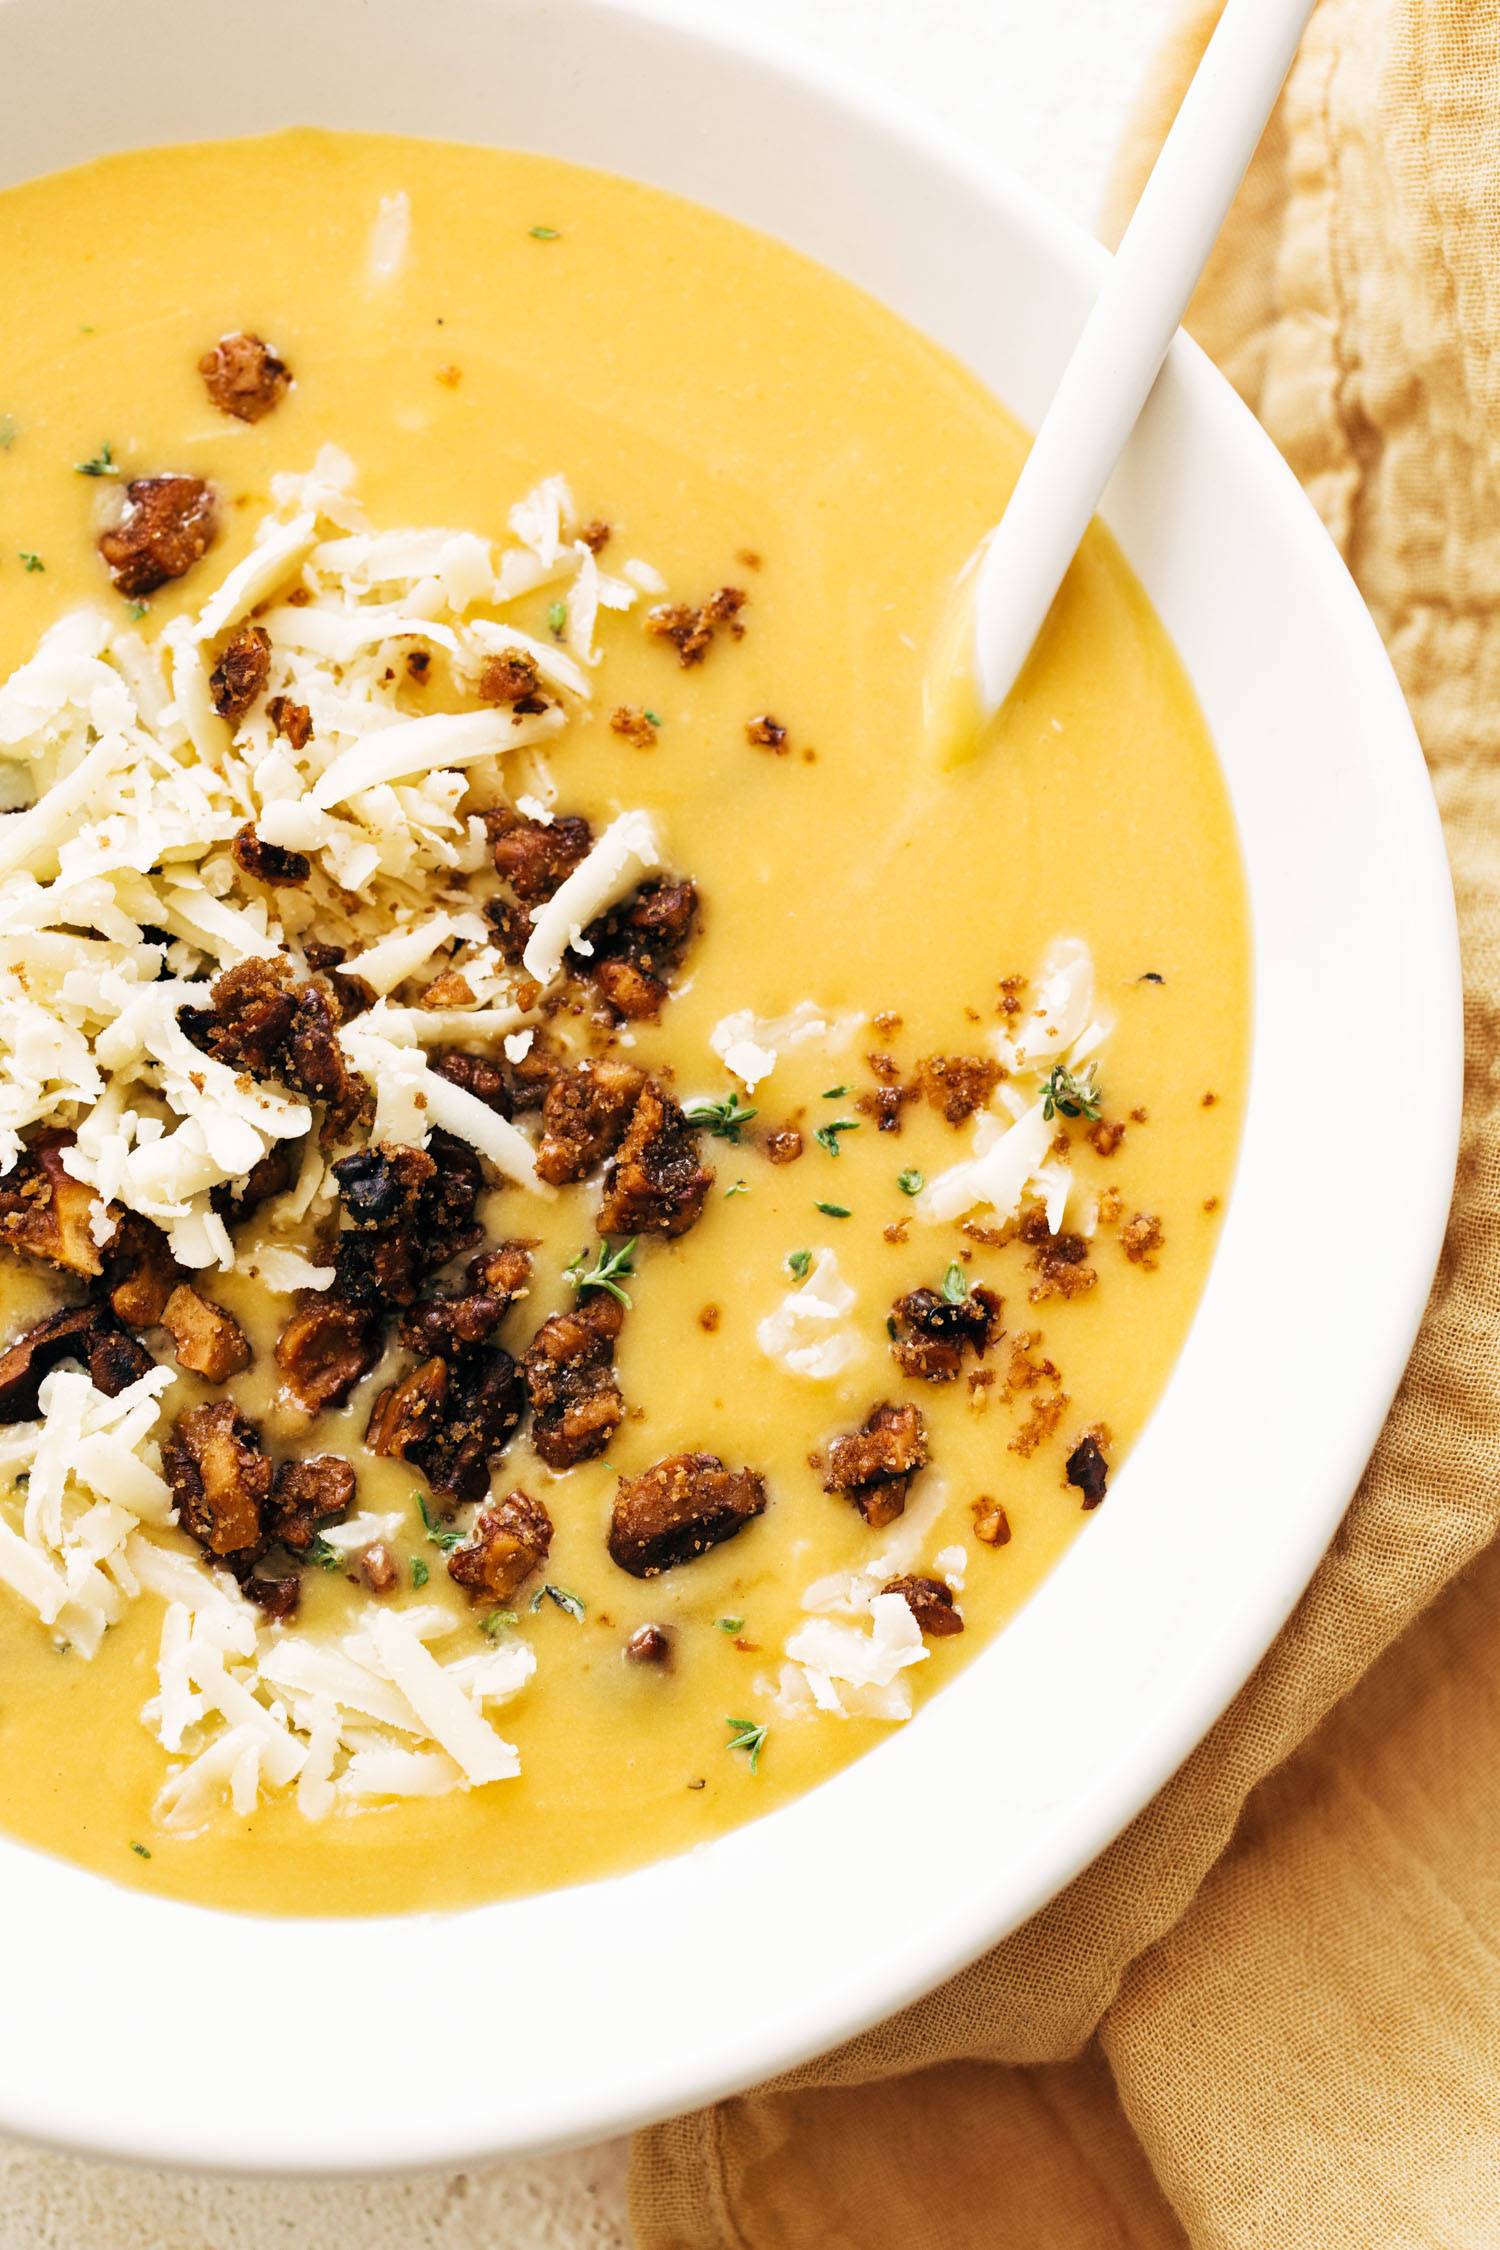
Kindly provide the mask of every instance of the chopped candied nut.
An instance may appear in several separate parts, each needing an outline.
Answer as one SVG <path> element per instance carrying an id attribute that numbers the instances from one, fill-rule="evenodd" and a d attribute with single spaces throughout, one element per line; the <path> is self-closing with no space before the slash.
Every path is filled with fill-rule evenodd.
<path id="1" fill-rule="evenodd" d="M 745 733 L 750 745 L 767 749 L 778 755 L 786 755 L 788 746 L 786 727 L 769 714 L 760 714 L 746 722 Z"/>
<path id="2" fill-rule="evenodd" d="M 432 1052 L 429 1065 L 436 1074 L 473 1096 L 499 1115 L 508 1119 L 512 1116 L 514 1106 L 508 1078 L 503 1068 L 490 1057 L 451 1048 Z M 424 1005 L 428 1001 L 432 987 L 424 996 Z"/>
<path id="3" fill-rule="evenodd" d="M 178 1365 L 210 1382 L 221 1383 L 250 1364 L 251 1354 L 248 1338 L 232 1316 L 205 1298 L 191 1284 L 181 1283 L 171 1293 L 162 1311 L 161 1324 L 171 1336 Z"/>
<path id="4" fill-rule="evenodd" d="M 96 1388 L 113 1397 L 153 1366 L 149 1354 L 96 1305 L 61 1309 L 45 1317 L 0 1354 L 0 1424 L 36 1419 L 39 1412 L 38 1390 L 42 1381 L 60 1361 L 73 1360 L 86 1368 Z"/>
<path id="5" fill-rule="evenodd" d="M 206 552 L 217 532 L 217 510 L 214 495 L 205 480 L 185 474 L 171 473 L 131 481 L 125 488 L 125 505 L 118 522 L 101 535 L 97 545 L 116 588 L 127 597 L 139 598 L 184 575 Z"/>
<path id="6" fill-rule="evenodd" d="M 228 640 L 209 676 L 209 688 L 216 712 L 231 726 L 238 725 L 263 691 L 269 674 L 271 644 L 268 634 L 260 627 L 249 623 L 240 627 Z"/>
<path id="7" fill-rule="evenodd" d="M 513 648 L 486 659 L 479 676 L 478 693 L 483 700 L 494 705 L 515 706 L 538 701 L 541 682 L 535 658 L 525 651 Z"/>
<path id="8" fill-rule="evenodd" d="M 545 1564 L 553 1537 L 553 1522 L 545 1506 L 517 1487 L 502 1500 L 485 1505 L 476 1516 L 470 1540 L 452 1550 L 448 1559 L 449 1575 L 469 1592 L 471 1599 L 487 1598 L 501 1604 L 508 1604 L 528 1578 Z"/>
<path id="9" fill-rule="evenodd" d="M 1068 1393 L 1059 1391 L 1033 1396 L 1026 1420 L 1009 1441 L 1008 1449 L 1023 1458 L 1028 1458 L 1054 1434 L 1069 1403 Z"/>
<path id="10" fill-rule="evenodd" d="M 247 823 L 231 841 L 231 855 L 242 872 L 253 879 L 274 887 L 298 886 L 308 882 L 311 871 L 311 859 L 305 854 L 268 843 L 261 839 L 253 825 Z"/>
<path id="11" fill-rule="evenodd" d="M 356 1480 L 352 1466 L 340 1456 L 326 1455 L 300 1461 L 284 1460 L 276 1469 L 271 1486 L 266 1522 L 267 1535 L 297 1554 L 306 1554 L 322 1525 L 344 1518 L 355 1498 Z"/>
<path id="12" fill-rule="evenodd" d="M 784 1165 L 798 1160 L 804 1152 L 804 1140 L 801 1131 L 795 1126 L 789 1124 L 774 1130 L 768 1135 L 765 1144 L 765 1154 L 770 1162 L 777 1165 Z"/>
<path id="13" fill-rule="evenodd" d="M 666 1457 L 639 1475 L 620 1479 L 609 1528 L 608 1549 L 616 1564 L 637 1578 L 648 1578 L 698 1557 L 742 1531 L 766 1506 L 765 1482 L 755 1471 L 730 1471 L 719 1457 L 710 1453 L 684 1453 Z"/>
<path id="14" fill-rule="evenodd" d="M 188 1409 L 178 1419 L 162 1448 L 163 1468 L 184 1528 L 210 1553 L 221 1558 L 254 1554 L 264 1538 L 262 1518 L 272 1482 L 272 1465 L 264 1453 L 257 1428 L 227 1400 Z"/>
<path id="15" fill-rule="evenodd" d="M 72 1178 L 64 1168 L 64 1154 L 73 1144 L 73 1135 L 48 1131 L 38 1133 L 9 1172 L 0 1181 L 0 1245 L 89 1278 L 101 1274 L 103 1261 L 92 1234 L 91 1219 L 96 1199 L 93 1187 Z"/>
<path id="16" fill-rule="evenodd" d="M 1101 1118 L 1093 1122 L 1087 1136 L 1089 1142 L 1099 1156 L 1106 1159 L 1113 1157 L 1125 1138 L 1126 1125 L 1122 1122 Z"/>
<path id="17" fill-rule="evenodd" d="M 167 1237 L 147 1219 L 127 1210 L 104 1254 L 104 1285 L 114 1314 L 127 1326 L 136 1329 L 160 1325 L 168 1299 L 186 1276 L 173 1257 Z"/>
<path id="18" fill-rule="evenodd" d="M 638 749 L 649 749 L 658 739 L 658 727 L 641 707 L 619 706 L 612 712 L 609 724 L 614 733 L 628 740 Z"/>
<path id="19" fill-rule="evenodd" d="M 633 895 L 588 926 L 577 954 L 570 951 L 569 963 L 592 980 L 613 1014 L 628 1021 L 655 1018 L 667 996 L 669 977 L 680 960 L 696 924 L 699 897 L 694 883 L 665 878 L 643 884 Z"/>
<path id="20" fill-rule="evenodd" d="M 655 1081 L 647 1081 L 637 1100 L 624 1137 L 607 1171 L 596 1225 L 602 1236 L 652 1233 L 677 1236 L 687 1231 L 700 1216 L 716 1175 L 699 1161 L 697 1140 L 679 1107 Z"/>
<path id="21" fill-rule="evenodd" d="M 671 1658 L 671 1642 L 666 1629 L 654 1623 L 642 1623 L 630 1636 L 624 1646 L 623 1655 L 632 1663 L 656 1667 L 668 1664 Z"/>
<path id="22" fill-rule="evenodd" d="M 267 1618 L 284 1623 L 298 1612 L 301 1599 L 301 1583 L 299 1574 L 295 1571 L 280 1575 L 259 1574 L 231 1557 L 230 1566 L 237 1576 L 244 1596 L 259 1606 Z"/>
<path id="23" fill-rule="evenodd" d="M 960 1124 L 978 1110 L 986 1106 L 1005 1072 L 999 1063 L 972 1055 L 931 1055 L 918 1060 L 917 1081 L 928 1103 L 951 1124 Z"/>
<path id="24" fill-rule="evenodd" d="M 491 1464 L 505 1450 L 520 1423 L 526 1402 L 525 1386 L 517 1363 L 501 1347 L 480 1345 L 463 1349 L 450 1362 L 434 1356 L 378 1397 L 366 1433 L 366 1442 L 375 1453 L 409 1459 L 423 1472 L 432 1488 L 461 1501 L 479 1499 L 487 1489 Z"/>
<path id="25" fill-rule="evenodd" d="M 588 524 L 582 527 L 578 534 L 580 541 L 596 556 L 604 550 L 612 535 L 612 526 L 601 519 L 595 519 Z"/>
<path id="26" fill-rule="evenodd" d="M 260 421 L 276 407 L 293 381 L 287 364 L 258 336 L 249 332 L 235 332 L 222 337 L 198 362 L 198 371 L 203 378 L 211 402 L 223 412 L 248 424 Z"/>
<path id="27" fill-rule="evenodd" d="M 1164 1232 L 1161 1220 L 1157 1215 L 1138 1212 L 1120 1228 L 1119 1239 L 1126 1256 L 1132 1262 L 1151 1270 L 1155 1269 L 1158 1253 L 1164 1242 Z"/>
<path id="28" fill-rule="evenodd" d="M 944 1580 L 931 1576 L 905 1575 L 891 1578 L 881 1588 L 882 1594 L 899 1594 L 905 1601 L 922 1632 L 933 1637 L 949 1637 L 964 1631 L 964 1619 L 955 1604 L 952 1589 Z"/>
<path id="29" fill-rule="evenodd" d="M 931 1382 L 951 1381 L 959 1375 L 966 1351 L 981 1358 L 1002 1334 L 1002 1301 L 993 1291 L 979 1284 L 956 1301 L 930 1288 L 919 1288 L 898 1299 L 892 1310 L 896 1326 L 890 1350 L 904 1374 Z"/>
<path id="30" fill-rule="evenodd" d="M 268 700 L 266 710 L 272 724 L 287 740 L 295 751 L 302 751 L 313 738 L 313 722 L 308 708 L 283 694 Z"/>
<path id="31" fill-rule="evenodd" d="M 418 1005 L 429 1012 L 469 1007 L 475 1004 L 476 995 L 468 979 L 461 970 L 449 969 L 432 980 L 419 996 Z"/>
<path id="32" fill-rule="evenodd" d="M 563 816 L 546 823 L 504 810 L 489 816 L 495 869 L 522 905 L 534 907 L 551 897 L 565 879 L 582 863 L 592 846 L 593 834 L 589 822 L 580 816 Z"/>
<path id="33" fill-rule="evenodd" d="M 440 1414 L 447 1387 L 447 1364 L 438 1356 L 417 1365 L 398 1383 L 382 1389 L 375 1402 L 365 1432 L 365 1443 L 374 1454 L 404 1459 L 414 1446 L 429 1438 Z"/>
<path id="34" fill-rule="evenodd" d="M 740 614 L 749 599 L 742 589 L 728 586 L 718 588 L 698 608 L 681 602 L 656 605 L 645 614 L 644 625 L 648 635 L 668 640 L 676 649 L 680 664 L 686 669 L 702 661 L 721 626 L 737 639 L 743 638 L 744 628 Z"/>
<path id="35" fill-rule="evenodd" d="M 982 1543 L 991 1546 L 1000 1546 L 1008 1543 L 1011 1537 L 1011 1529 L 1005 1508 L 989 1496 L 982 1496 L 972 1504 L 975 1537 Z"/>
<path id="36" fill-rule="evenodd" d="M 361 1550 L 358 1558 L 361 1575 L 370 1591 L 379 1597 L 394 1591 L 401 1575 L 399 1560 L 388 1542 L 376 1541 Z"/>
<path id="37" fill-rule="evenodd" d="M 835 1438 L 829 1449 L 824 1490 L 845 1495 L 872 1528 L 883 1528 L 902 1514 L 912 1478 L 928 1459 L 924 1418 L 913 1404 L 877 1403 L 858 1430 Z"/>
<path id="38" fill-rule="evenodd" d="M 400 1325 L 401 1340 L 423 1357 L 451 1357 L 464 1347 L 488 1340 L 511 1303 L 527 1293 L 532 1267 L 532 1244 L 517 1240 L 480 1253 L 468 1263 L 462 1290 L 419 1300 L 405 1313 Z"/>
<path id="39" fill-rule="evenodd" d="M 370 1104 L 369 1089 L 348 1064 L 336 1037 L 342 1016 L 339 999 L 319 975 L 299 981 L 287 960 L 252 957 L 219 973 L 209 989 L 209 1007 L 180 1009 L 181 1027 L 208 1055 L 256 1078 L 273 1078 L 326 1105 L 322 1136 L 325 1144 L 345 1136 Z"/>
<path id="40" fill-rule="evenodd" d="M 602 1058 L 553 1077 L 543 1103 L 543 1137 L 537 1149 L 536 1165 L 539 1176 L 555 1186 L 579 1181 L 620 1147 L 645 1083 L 645 1073 L 637 1066 Z"/>
<path id="41" fill-rule="evenodd" d="M 1065 1469 L 1065 1482 L 1080 1491 L 1084 1510 L 1091 1510 L 1099 1505 L 1106 1493 L 1108 1478 L 1108 1466 L 1098 1433 L 1088 1432 L 1069 1454 Z"/>
<path id="42" fill-rule="evenodd" d="M 484 1179 L 475 1151 L 441 1129 L 435 1129 L 425 1151 L 393 1144 L 372 1146 L 337 1161 L 332 1168 L 350 1225 L 339 1235 L 335 1250 L 337 1293 L 360 1305 L 407 1307 L 416 1299 L 424 1275 L 475 1243 L 478 1231 L 472 1216 Z"/>
<path id="43" fill-rule="evenodd" d="M 1051 1232 L 1044 1210 L 1028 1211 L 1018 1227 L 1019 1238 L 1031 1248 L 1030 1268 L 1037 1278 L 1029 1290 L 1030 1302 L 1039 1303 L 1053 1297 L 1073 1298 L 1086 1293 L 1097 1284 L 1097 1270 L 1088 1263 L 1088 1242 L 1080 1235 L 1067 1231 Z"/>
<path id="44" fill-rule="evenodd" d="M 282 1330 L 275 1347 L 275 1360 L 295 1401 L 311 1414 L 342 1405 L 360 1380 L 374 1368 L 382 1352 L 381 1320 L 370 1307 L 357 1305 L 331 1293 L 309 1298 L 294 1312 Z"/>
<path id="45" fill-rule="evenodd" d="M 903 1108 L 918 1098 L 918 1089 L 911 1085 L 886 1083 L 861 1093 L 856 1099 L 855 1107 L 874 1121 L 878 1131 L 885 1133 L 901 1132 Z"/>
<path id="46" fill-rule="evenodd" d="M 603 1452 L 624 1416 L 624 1403 L 613 1368 L 614 1348 L 623 1322 L 623 1307 L 612 1297 L 600 1291 L 582 1299 L 577 1307 L 552 1316 L 540 1326 L 523 1358 L 522 1367 L 532 1411 L 532 1443 L 546 1466 L 559 1471 Z"/>

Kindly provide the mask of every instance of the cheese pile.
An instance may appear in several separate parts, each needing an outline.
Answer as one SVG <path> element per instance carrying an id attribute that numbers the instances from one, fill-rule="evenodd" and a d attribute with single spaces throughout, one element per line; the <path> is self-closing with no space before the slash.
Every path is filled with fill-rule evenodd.
<path id="1" fill-rule="evenodd" d="M 490 1110 L 426 1070 L 423 1048 L 437 1042 L 507 1040 L 514 1060 L 530 1041 L 513 970 L 498 954 L 471 885 L 489 861 L 480 805 L 510 802 L 545 820 L 554 791 L 543 758 L 588 701 L 600 612 L 626 609 L 663 582 L 644 562 L 608 576 L 581 538 L 567 484 L 550 477 L 510 511 L 508 541 L 447 529 L 370 531 L 353 494 L 353 464 L 327 448 L 309 474 L 273 478 L 273 512 L 197 613 L 174 620 L 155 641 L 91 608 L 63 617 L 0 692 L 0 862 L 0 1172 L 15 1162 L 25 1131 L 43 1123 L 77 1129 L 67 1168 L 109 1202 L 155 1221 L 185 1266 L 233 1265 L 234 1244 L 209 1199 L 216 1186 L 242 1178 L 276 1142 L 304 1138 L 314 1119 L 300 1095 L 250 1082 L 193 1045 L 177 1019 L 219 969 L 255 956 L 285 956 L 301 972 L 307 940 L 340 946 L 378 1003 L 345 1032 L 346 1052 L 377 1089 L 380 1137 L 422 1142 L 434 1123 L 470 1139 L 508 1177 L 536 1187 L 528 1142 Z M 529 985 L 554 978 L 570 941 L 660 862 L 650 819 L 625 812 L 537 917 L 523 963 Z M 271 637 L 269 688 L 234 730 L 215 713 L 209 675 L 224 640 L 252 615 Z M 228 846 L 248 822 L 263 843 L 308 856 L 310 880 L 271 891 L 241 875 Z M 474 707 L 485 661 L 514 652 L 534 663 L 546 708 Z M 436 1010 L 400 1005 L 401 987 L 457 967 L 472 999 Z M 547 589 L 558 631 L 533 635 L 504 619 L 506 608 Z M 313 735 L 299 750 L 269 715 L 278 696 L 307 710 Z M 289 1217 L 303 1219 L 323 1184 L 312 1143 Z M 420 710 L 404 660 L 414 649 L 428 658 Z"/>

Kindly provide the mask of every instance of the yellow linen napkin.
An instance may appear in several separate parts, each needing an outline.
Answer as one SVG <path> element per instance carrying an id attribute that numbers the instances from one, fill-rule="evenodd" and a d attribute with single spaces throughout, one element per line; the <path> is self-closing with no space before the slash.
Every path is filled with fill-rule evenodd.
<path id="1" fill-rule="evenodd" d="M 1037 1918 L 926 2001 L 769 2088 L 644 2133 L 634 2154 L 633 2217 L 642 2250 L 929 2250 L 1495 2250 L 1500 2243 L 1500 1551 L 1490 1548 L 1500 1509 L 1500 0 L 1323 0 L 1190 322 L 1286 453 L 1356 575 L 1393 655 L 1429 759 L 1455 872 L 1465 951 L 1469 1067 L 1456 1206 L 1425 1326 L 1385 1432 L 1333 1547 L 1280 1639 L 1207 1741 L 1116 1843 Z M 1317 1382 L 1318 1276 L 1346 1228 L 1380 1225 L 1380 1212 L 1288 1208 L 1286 1254 L 1299 1271 L 1306 1331 L 1287 1340 L 1304 1382 Z M 1382 1055 L 1344 1057 L 1311 1099 L 1310 1127 L 1337 1143 L 1401 1066 L 1401 1024 Z M 1217 12 L 1200 4 L 1166 59 L 1123 169 L 1137 186 Z"/>

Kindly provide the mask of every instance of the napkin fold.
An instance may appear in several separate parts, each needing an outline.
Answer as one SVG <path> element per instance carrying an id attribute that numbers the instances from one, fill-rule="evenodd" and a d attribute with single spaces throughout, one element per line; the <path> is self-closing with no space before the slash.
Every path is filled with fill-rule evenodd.
<path id="1" fill-rule="evenodd" d="M 1426 751 L 1453 861 L 1465 956 L 1468 1071 L 1456 1206 L 1424 1326 L 1387 1426 L 1334 1544 L 1285 1630 L 1222 1720 L 1151 1805 L 1061 1897 L 986 1957 L 896 2018 L 765 2088 L 638 2137 L 631 2208 L 641 2250 L 1182 2250 L 1493 2250 L 1500 2241 L 1500 1549 L 1500 1026 L 1500 0 L 1323 0 L 1195 304 L 1189 324 L 1283 449 L 1349 564 L 1388 644 Z M 1319 1272 L 1346 1228 L 1380 1226 L 1381 1213 L 1321 1205 L 1287 1213 L 1305 1329 L 1287 1342 L 1295 1380 L 1317 1382 Z M 1120 210 L 1138 187 L 1218 13 L 1199 2 L 1169 45 L 1122 160 Z M 1382 1054 L 1333 1052 L 1326 1078 L 1309 1084 L 1309 1133 L 1353 1133 L 1401 1058 L 1400 1022 Z"/>

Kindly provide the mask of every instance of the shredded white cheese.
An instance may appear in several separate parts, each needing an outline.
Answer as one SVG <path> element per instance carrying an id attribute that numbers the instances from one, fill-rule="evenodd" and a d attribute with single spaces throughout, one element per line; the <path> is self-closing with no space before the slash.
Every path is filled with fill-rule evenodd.
<path id="1" fill-rule="evenodd" d="M 817 1251 L 810 1269 L 798 1287 L 786 1293 L 777 1307 L 758 1322 L 756 1334 L 761 1351 L 779 1362 L 788 1372 L 811 1381 L 824 1382 L 833 1380 L 865 1352 L 865 1342 L 849 1317 L 856 1302 L 856 1290 L 842 1277 L 834 1251 L 824 1248 Z"/>
<path id="2" fill-rule="evenodd" d="M 782 1053 L 813 1043 L 830 1052 L 844 1049 L 865 1018 L 859 1012 L 827 1013 L 806 999 L 780 1018 L 759 1018 L 751 1010 L 740 1010 L 720 1020 L 710 1035 L 710 1048 L 750 1092 L 772 1074 Z"/>
<path id="3" fill-rule="evenodd" d="M 663 864 L 655 829 L 648 814 L 635 810 L 618 816 L 597 840 L 583 861 L 534 912 L 531 931 L 522 960 L 527 973 L 545 985 L 558 973 L 567 949 L 578 942 L 586 926 L 628 895 L 646 875 Z"/>

